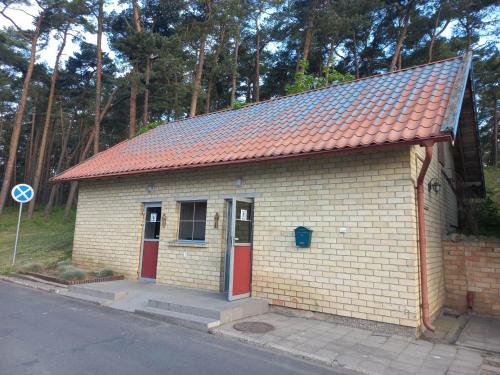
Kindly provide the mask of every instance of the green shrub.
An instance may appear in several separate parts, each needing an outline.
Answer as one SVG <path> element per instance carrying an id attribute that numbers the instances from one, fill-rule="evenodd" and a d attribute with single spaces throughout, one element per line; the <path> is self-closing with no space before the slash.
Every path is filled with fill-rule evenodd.
<path id="1" fill-rule="evenodd" d="M 19 268 L 20 270 L 21 271 L 26 272 L 30 272 L 39 273 L 43 271 L 43 266 L 39 263 L 34 262 L 30 262 L 23 265 Z"/>
<path id="2" fill-rule="evenodd" d="M 65 259 L 66 260 L 58 261 L 56 265 L 59 266 L 63 266 L 72 265 L 72 264 L 71 260 Z"/>
<path id="3" fill-rule="evenodd" d="M 70 265 L 66 265 L 63 267 L 61 267 L 61 271 L 58 271 L 58 275 L 61 279 L 68 280 L 81 280 L 85 278 L 87 274 L 84 270 Z"/>
<path id="4" fill-rule="evenodd" d="M 65 260 L 57 262 L 56 267 L 56 271 L 58 274 L 64 272 L 66 269 L 74 267 L 71 261 L 72 260 Z"/>
<path id="5" fill-rule="evenodd" d="M 114 275 L 114 271 L 112 269 L 108 268 L 103 268 L 95 273 L 97 277 L 109 277 Z"/>
<path id="6" fill-rule="evenodd" d="M 473 202 L 467 205 L 464 213 L 462 213 L 462 222 L 464 223 L 461 232 L 467 235 L 480 235 L 500 237 L 500 206 L 488 196 L 485 199 Z"/>

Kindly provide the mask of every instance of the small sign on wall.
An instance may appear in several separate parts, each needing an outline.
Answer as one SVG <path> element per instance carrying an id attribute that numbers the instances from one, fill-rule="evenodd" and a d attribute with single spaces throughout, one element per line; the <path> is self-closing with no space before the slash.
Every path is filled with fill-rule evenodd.
<path id="1" fill-rule="evenodd" d="M 244 209 L 241 209 L 240 214 L 240 220 L 248 220 L 248 211 Z"/>

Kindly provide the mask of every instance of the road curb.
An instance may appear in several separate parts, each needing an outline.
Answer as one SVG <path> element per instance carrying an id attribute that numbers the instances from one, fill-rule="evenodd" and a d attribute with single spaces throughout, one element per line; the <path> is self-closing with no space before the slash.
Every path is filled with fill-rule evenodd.
<path id="1" fill-rule="evenodd" d="M 328 360 L 318 356 L 311 354 L 305 352 L 287 349 L 261 342 L 259 340 L 241 336 L 237 334 L 233 334 L 219 331 L 215 329 L 208 332 L 215 336 L 226 338 L 238 341 L 243 343 L 248 344 L 277 353 L 304 360 L 323 366 L 337 370 L 342 371 L 346 374 L 364 374 L 358 370 L 351 369 L 340 364 L 334 360 Z"/>

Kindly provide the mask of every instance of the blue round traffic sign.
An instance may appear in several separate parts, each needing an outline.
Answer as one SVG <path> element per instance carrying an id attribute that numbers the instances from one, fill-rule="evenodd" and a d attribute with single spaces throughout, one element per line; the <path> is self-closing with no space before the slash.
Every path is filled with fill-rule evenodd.
<path id="1" fill-rule="evenodd" d="M 24 184 L 19 184 L 15 186 L 14 186 L 11 191 L 11 195 L 14 200 L 19 203 L 26 203 L 32 200 L 34 195 L 34 191 L 32 187 L 30 185 Z"/>

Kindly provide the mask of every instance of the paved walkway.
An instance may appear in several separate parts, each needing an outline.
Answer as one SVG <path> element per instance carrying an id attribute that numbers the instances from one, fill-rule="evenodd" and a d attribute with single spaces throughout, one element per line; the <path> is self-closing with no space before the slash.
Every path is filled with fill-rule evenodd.
<path id="1" fill-rule="evenodd" d="M 214 330 L 215 334 L 233 338 L 315 361 L 332 366 L 337 366 L 367 374 L 400 374 L 445 375 L 500 374 L 500 357 L 453 345 L 435 344 L 422 340 L 418 340 L 400 336 L 384 334 L 362 329 L 349 327 L 333 323 L 270 313 L 247 319 L 241 321 L 259 321 L 274 325 L 274 330 L 264 334 L 243 333 L 234 329 L 232 323 L 225 325 Z"/>
<path id="2" fill-rule="evenodd" d="M 487 317 L 476 316 L 472 316 L 469 322 L 458 338 L 458 344 L 465 347 L 471 347 L 498 354 L 500 357 L 500 319 Z"/>

